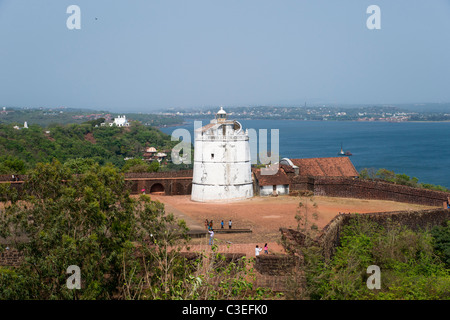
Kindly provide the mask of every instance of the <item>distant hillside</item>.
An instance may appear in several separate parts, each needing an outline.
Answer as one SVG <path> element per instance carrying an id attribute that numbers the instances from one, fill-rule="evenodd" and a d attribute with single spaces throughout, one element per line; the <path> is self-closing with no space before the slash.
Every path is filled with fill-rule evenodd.
<path id="1" fill-rule="evenodd" d="M 246 120 L 308 120 L 321 121 L 325 120 L 330 121 L 385 121 L 392 122 L 415 121 L 450 121 L 450 103 L 425 103 L 421 104 L 400 104 L 394 105 L 390 104 L 374 105 L 334 105 L 308 106 L 255 106 L 233 107 L 225 107 L 229 115 L 237 119 Z M 196 108 L 182 108 L 166 110 L 161 112 L 164 115 L 180 115 L 187 119 L 209 119 L 217 112 L 218 107 L 201 107 Z"/>
<path id="2" fill-rule="evenodd" d="M 405 109 L 411 111 L 425 113 L 450 113 L 450 103 L 418 103 L 414 104 L 398 104 L 394 106 Z"/>
<path id="3" fill-rule="evenodd" d="M 63 163 L 70 159 L 83 158 L 90 158 L 96 162 L 104 164 L 109 162 L 120 168 L 125 164 L 124 158 L 142 157 L 146 147 L 152 146 L 159 150 L 169 150 L 178 142 L 172 142 L 170 136 L 157 129 L 135 122 L 129 127 L 96 127 L 91 124 L 52 125 L 46 128 L 36 125 L 29 125 L 28 129 L 14 129 L 12 124 L 0 124 L 0 173 L 23 173 L 26 169 L 31 168 L 38 162 L 49 162 L 56 158 Z"/>
<path id="4" fill-rule="evenodd" d="M 46 127 L 52 124 L 68 124 L 75 123 L 80 124 L 87 121 L 103 118 L 110 120 L 120 114 L 103 111 L 84 109 L 62 108 L 40 108 L 36 109 L 26 108 L 0 108 L 0 124 L 16 124 L 23 125 L 25 121 L 30 125 L 35 124 Z M 145 125 L 158 127 L 172 125 L 178 125 L 183 123 L 183 119 L 180 116 L 172 115 L 148 114 L 144 113 L 121 113 L 121 115 L 126 115 L 126 118 L 130 121 L 139 121 Z"/>

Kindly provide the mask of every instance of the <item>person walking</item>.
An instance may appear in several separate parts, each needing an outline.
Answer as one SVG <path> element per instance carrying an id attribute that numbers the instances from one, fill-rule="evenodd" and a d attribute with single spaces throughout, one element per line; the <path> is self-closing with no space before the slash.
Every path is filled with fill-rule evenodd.
<path id="1" fill-rule="evenodd" d="M 232 220 L 230 219 L 228 223 L 229 227 L 230 230 L 232 227 Z"/>
<path id="2" fill-rule="evenodd" d="M 221 229 L 224 229 L 224 222 L 222 219 L 221 224 Z"/>
<path id="3" fill-rule="evenodd" d="M 210 230 L 213 230 L 213 220 L 211 220 L 210 223 Z"/>
<path id="4" fill-rule="evenodd" d="M 264 253 L 267 254 L 268 254 L 268 247 L 267 243 L 265 243 L 264 248 Z"/>
<path id="5" fill-rule="evenodd" d="M 210 235 L 209 244 L 210 245 L 212 246 L 214 241 L 214 232 L 211 230 L 208 231 Z"/>
<path id="6" fill-rule="evenodd" d="M 262 250 L 262 248 L 259 248 L 257 244 L 255 250 L 255 256 L 259 256 L 259 254 Z"/>

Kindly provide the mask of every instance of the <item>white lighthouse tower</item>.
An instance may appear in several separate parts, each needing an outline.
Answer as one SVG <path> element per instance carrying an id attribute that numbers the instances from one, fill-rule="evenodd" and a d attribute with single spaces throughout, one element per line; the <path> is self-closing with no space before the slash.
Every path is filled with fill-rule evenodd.
<path id="1" fill-rule="evenodd" d="M 227 113 L 221 108 L 214 119 L 207 125 L 194 131 L 195 132 L 193 178 L 191 200 L 200 202 L 217 201 L 240 200 L 253 197 L 253 185 L 252 181 L 250 151 L 248 132 L 244 131 L 241 124 L 237 121 L 233 120 L 227 120 Z"/>

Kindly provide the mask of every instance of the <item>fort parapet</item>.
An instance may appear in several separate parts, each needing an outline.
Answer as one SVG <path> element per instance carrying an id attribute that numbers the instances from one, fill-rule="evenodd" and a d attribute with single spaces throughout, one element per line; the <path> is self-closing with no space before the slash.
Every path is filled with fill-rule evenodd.
<path id="1" fill-rule="evenodd" d="M 156 172 L 146 173 L 125 173 L 124 176 L 125 180 L 128 184 L 128 189 L 132 194 L 147 193 L 145 194 L 153 193 L 163 195 L 191 195 L 192 183 L 193 170 L 181 170 L 179 171 Z M 18 181 L 12 181 L 12 175 L 0 175 L 0 183 L 11 183 L 11 186 L 22 192 L 23 183 L 27 180 L 27 175 L 17 175 Z"/>
<path id="2" fill-rule="evenodd" d="M 364 217 L 377 224 L 384 227 L 391 223 L 394 224 L 404 226 L 412 230 L 428 230 L 435 226 L 441 225 L 445 225 L 450 218 L 450 210 L 438 208 L 434 209 L 415 211 L 375 212 L 377 213 L 353 214 L 340 214 L 334 217 L 321 231 L 313 241 L 314 245 L 318 245 L 322 248 L 324 258 L 327 260 L 331 258 L 340 244 L 341 233 L 345 226 L 349 225 L 353 219 Z M 281 228 L 280 231 L 284 240 L 291 242 L 294 246 L 301 247 L 305 246 L 304 239 L 307 237 L 302 233 L 296 230 L 291 229 Z"/>
<path id="3" fill-rule="evenodd" d="M 408 203 L 442 207 L 443 202 L 445 202 L 450 195 L 449 193 L 421 188 L 416 188 L 382 181 L 366 180 L 362 180 L 358 178 L 336 177 L 337 178 L 327 177 L 319 177 L 314 179 L 313 186 L 314 195 L 319 196 L 325 196 L 351 198 L 381 200 L 387 200 Z M 309 186 L 312 183 L 308 181 Z"/>
<path id="4" fill-rule="evenodd" d="M 450 193 L 420 188 L 416 188 L 377 180 L 364 180 L 352 177 L 324 177 L 302 176 L 287 173 L 289 181 L 289 190 L 290 194 L 296 194 L 299 192 L 309 192 L 316 196 L 322 196 L 352 198 L 362 199 L 385 200 L 408 203 L 442 207 L 443 203 L 448 200 Z M 156 193 L 164 195 L 191 195 L 192 187 L 193 170 L 182 170 L 178 171 L 157 172 L 149 173 L 124 173 L 125 181 L 128 181 L 128 187 L 132 194 L 147 193 Z M 0 183 L 6 183 L 10 182 L 12 186 L 20 190 L 24 181 L 28 178 L 25 174 L 17 176 L 19 181 L 12 181 L 11 175 L 0 175 Z M 258 181 L 254 181 L 254 185 L 258 185 Z"/>
<path id="5" fill-rule="evenodd" d="M 181 170 L 179 171 L 156 172 L 150 173 L 125 173 L 125 180 L 128 181 L 130 190 L 132 194 L 144 193 L 154 193 L 164 195 L 191 195 L 192 185 L 193 170 Z"/>

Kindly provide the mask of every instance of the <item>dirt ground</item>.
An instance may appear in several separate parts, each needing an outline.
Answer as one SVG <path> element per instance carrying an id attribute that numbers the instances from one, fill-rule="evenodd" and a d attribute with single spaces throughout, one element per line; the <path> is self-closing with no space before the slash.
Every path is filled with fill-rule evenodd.
<path id="1" fill-rule="evenodd" d="M 189 195 L 177 196 L 167 196 L 151 195 L 151 200 L 157 200 L 165 204 L 167 212 L 172 212 L 176 216 L 186 220 L 187 224 L 196 228 L 205 228 L 204 223 L 205 219 L 213 220 L 213 229 L 220 229 L 220 222 L 224 220 L 224 227 L 228 229 L 228 220 L 232 219 L 232 227 L 239 229 L 246 228 L 251 229 L 252 233 L 223 234 L 216 233 L 215 238 L 216 243 L 223 245 L 227 252 L 245 252 L 249 255 L 254 255 L 254 248 L 257 243 L 261 248 L 265 242 L 269 244 L 270 252 L 283 252 L 282 246 L 278 244 L 280 237 L 279 227 L 297 228 L 296 216 L 301 198 L 291 196 L 269 197 L 255 197 L 247 200 L 224 203 L 202 203 L 191 201 Z M 363 213 L 388 211 L 428 209 L 432 207 L 389 201 L 326 197 L 317 196 L 313 198 L 317 206 L 317 211 L 318 218 L 315 222 L 320 230 L 340 212 L 351 213 Z M 202 247 L 208 247 L 208 239 L 193 239 L 192 244 Z"/>

